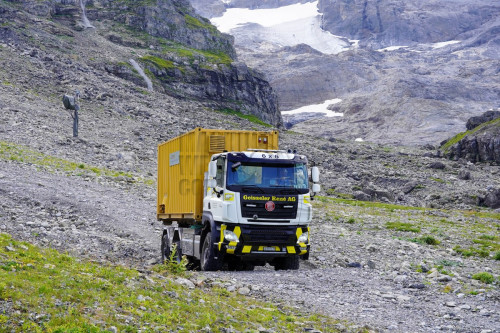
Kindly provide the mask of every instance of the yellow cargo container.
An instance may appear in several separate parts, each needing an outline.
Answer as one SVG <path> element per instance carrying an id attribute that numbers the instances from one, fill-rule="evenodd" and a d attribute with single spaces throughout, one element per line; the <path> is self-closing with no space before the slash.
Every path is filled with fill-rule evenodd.
<path id="1" fill-rule="evenodd" d="M 208 169 L 209 160 L 212 155 L 226 151 L 244 151 L 249 149 L 278 150 L 278 132 L 225 130 L 196 128 L 194 130 L 159 145 L 158 149 L 157 202 L 157 219 L 162 221 L 166 224 L 176 221 L 183 224 L 193 224 L 201 221 L 203 211 L 204 183 L 204 176 Z"/>

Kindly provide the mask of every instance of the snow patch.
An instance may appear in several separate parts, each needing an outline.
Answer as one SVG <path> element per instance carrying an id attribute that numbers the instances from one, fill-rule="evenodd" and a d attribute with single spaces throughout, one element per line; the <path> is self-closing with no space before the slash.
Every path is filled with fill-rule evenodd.
<path id="1" fill-rule="evenodd" d="M 446 46 L 451 45 L 462 42 L 458 40 L 451 40 L 453 41 L 440 42 L 432 44 L 430 45 L 434 48 L 441 48 Z"/>
<path id="2" fill-rule="evenodd" d="M 303 113 L 320 113 L 325 114 L 325 117 L 334 117 L 343 116 L 343 113 L 334 112 L 327 109 L 328 106 L 334 104 L 338 103 L 342 101 L 341 99 L 331 99 L 333 100 L 328 100 L 320 104 L 316 104 L 305 106 L 292 110 L 286 111 L 282 111 L 281 114 L 286 116 L 291 115 Z"/>
<path id="3" fill-rule="evenodd" d="M 398 50 L 404 48 L 408 48 L 408 46 L 392 46 L 384 48 L 380 49 L 378 49 L 375 51 L 382 52 L 389 51 L 393 51 Z"/>
<path id="4" fill-rule="evenodd" d="M 245 8 L 230 8 L 220 17 L 214 18 L 210 21 L 222 32 L 228 33 L 231 30 L 246 23 L 256 23 L 264 27 L 269 27 L 278 25 L 284 23 L 311 17 L 318 15 L 317 5 L 319 1 L 316 1 L 311 3 L 290 5 L 271 9 L 259 9 L 253 10 Z"/>
<path id="5" fill-rule="evenodd" d="M 337 54 L 349 48 L 350 44 L 343 38 L 332 34 L 326 31 L 321 28 L 321 15 L 318 11 L 317 7 L 318 1 L 302 4 L 296 4 L 270 9 L 259 9 L 253 10 L 245 8 L 232 8 L 227 10 L 222 16 L 211 19 L 211 21 L 221 32 L 230 33 L 234 29 L 245 27 L 245 34 L 251 35 L 254 41 L 258 41 L 265 47 L 270 47 L 265 42 L 271 43 L 280 47 L 285 46 L 294 46 L 300 44 L 306 44 L 319 51 L 326 54 Z M 249 27 L 244 26 L 251 24 L 258 24 L 261 28 Z M 238 33 L 234 33 L 235 37 L 238 38 Z"/>
<path id="6" fill-rule="evenodd" d="M 361 138 L 357 138 L 353 141 L 358 142 L 363 142 L 365 141 Z"/>

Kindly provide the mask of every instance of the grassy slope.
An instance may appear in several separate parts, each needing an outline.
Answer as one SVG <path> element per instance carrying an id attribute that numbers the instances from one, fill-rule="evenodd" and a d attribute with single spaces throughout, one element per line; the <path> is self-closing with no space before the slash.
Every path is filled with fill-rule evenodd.
<path id="1" fill-rule="evenodd" d="M 140 329 L 144 332 L 174 331 L 179 332 L 194 332 L 209 327 L 212 332 L 220 332 L 225 328 L 257 330 L 262 327 L 281 332 L 298 332 L 310 327 L 333 333 L 336 322 L 331 319 L 314 315 L 304 315 L 291 310 L 229 292 L 221 287 L 207 287 L 203 282 L 193 289 L 189 289 L 176 282 L 178 276 L 171 273 L 167 265 L 158 265 L 153 272 L 142 274 L 135 270 L 119 266 L 105 266 L 74 258 L 49 249 L 41 249 L 24 242 L 16 241 L 6 234 L 0 234 L 0 331 L 61 332 L 101 332 L 114 326 L 121 332 L 134 332 Z"/>
<path id="2" fill-rule="evenodd" d="M 423 243 L 454 249 L 456 253 L 466 257 L 482 257 L 500 261 L 500 237 L 497 232 L 500 228 L 500 214 L 489 211 L 471 211 L 432 209 L 417 207 L 402 206 L 376 202 L 366 202 L 354 200 L 325 197 L 317 197 L 316 208 L 321 210 L 327 221 L 347 220 L 347 223 L 358 223 L 361 230 L 380 226 L 389 231 L 388 236 L 412 242 Z M 379 225 L 382 216 L 385 224 Z"/>

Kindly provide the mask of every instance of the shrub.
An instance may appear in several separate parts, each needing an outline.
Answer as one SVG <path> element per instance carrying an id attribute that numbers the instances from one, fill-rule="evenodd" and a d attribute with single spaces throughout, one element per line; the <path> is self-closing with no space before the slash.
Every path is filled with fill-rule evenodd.
<path id="1" fill-rule="evenodd" d="M 496 260 L 500 260 L 500 251 L 497 251 L 494 256 L 495 261 Z"/>
<path id="2" fill-rule="evenodd" d="M 491 284 L 494 280 L 494 278 L 492 274 L 485 272 L 479 272 L 481 273 L 477 273 L 472 276 L 472 279 L 478 280 L 482 282 L 487 284 Z"/>
<path id="3" fill-rule="evenodd" d="M 431 236 L 424 236 L 419 239 L 424 243 L 430 245 L 436 245 L 440 244 L 440 241 Z"/>

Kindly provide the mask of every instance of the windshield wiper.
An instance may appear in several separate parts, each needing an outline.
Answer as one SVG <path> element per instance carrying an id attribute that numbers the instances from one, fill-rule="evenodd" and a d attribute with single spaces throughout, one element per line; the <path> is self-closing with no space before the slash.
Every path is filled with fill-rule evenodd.
<path id="1" fill-rule="evenodd" d="M 279 193 L 282 194 L 291 194 L 289 193 L 297 194 L 301 194 L 301 191 L 299 189 L 295 188 L 288 188 L 286 189 L 280 190 Z"/>
<path id="2" fill-rule="evenodd" d="M 245 185 L 243 186 L 242 187 L 242 191 L 248 191 L 257 190 L 261 192 L 259 193 L 265 193 L 265 191 L 261 188 L 256 185 Z"/>

